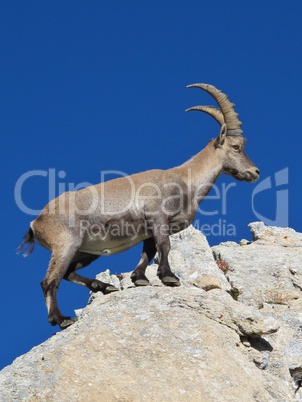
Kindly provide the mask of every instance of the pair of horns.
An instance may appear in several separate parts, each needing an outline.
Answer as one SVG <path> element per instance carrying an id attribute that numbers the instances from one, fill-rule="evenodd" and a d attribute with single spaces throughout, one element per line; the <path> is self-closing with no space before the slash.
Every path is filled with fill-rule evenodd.
<path id="1" fill-rule="evenodd" d="M 189 111 L 195 110 L 204 112 L 210 115 L 221 125 L 226 124 L 227 128 L 227 136 L 239 136 L 243 134 L 243 132 L 240 128 L 242 124 L 238 119 L 238 115 L 234 109 L 235 105 L 229 101 L 228 96 L 213 86 L 208 84 L 199 83 L 197 84 L 192 84 L 187 86 L 187 88 L 196 87 L 204 90 L 207 92 L 215 99 L 219 106 L 219 108 L 212 106 L 196 106 L 186 109 L 186 112 Z"/>

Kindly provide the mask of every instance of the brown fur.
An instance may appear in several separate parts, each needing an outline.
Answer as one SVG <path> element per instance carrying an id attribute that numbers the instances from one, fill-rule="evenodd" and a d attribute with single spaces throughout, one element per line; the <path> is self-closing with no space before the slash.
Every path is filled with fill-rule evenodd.
<path id="1" fill-rule="evenodd" d="M 153 258 L 157 249 L 159 256 L 158 276 L 166 286 L 180 286 L 180 281 L 171 270 L 168 259 L 170 248 L 169 236 L 184 229 L 192 223 L 199 204 L 206 196 L 220 174 L 224 173 L 232 176 L 238 180 L 253 181 L 259 177 L 259 171 L 244 152 L 245 140 L 241 135 L 240 124 L 231 104 L 225 95 L 212 86 L 198 83 L 198 87 L 206 90 L 214 96 L 217 101 L 222 98 L 219 112 L 214 113 L 214 108 L 207 108 L 206 112 L 217 117 L 220 122 L 225 118 L 217 138 L 210 141 L 206 147 L 195 156 L 180 166 L 166 170 L 152 170 L 98 184 L 75 192 L 68 192 L 51 201 L 43 210 L 39 217 L 33 222 L 20 247 L 20 252 L 26 244 L 30 245 L 27 255 L 32 251 L 35 238 L 40 244 L 51 251 L 52 255 L 46 275 L 41 284 L 48 311 L 48 319 L 51 324 L 65 328 L 73 322 L 69 317 L 64 317 L 58 308 L 56 296 L 59 285 L 62 279 L 86 286 L 92 291 L 100 291 L 106 293 L 117 290 L 111 285 L 78 275 L 75 271 L 85 267 L 101 255 L 109 255 L 124 251 L 138 243 L 143 241 L 143 252 L 140 260 L 131 277 L 136 286 L 144 286 L 150 284 L 145 275 L 146 267 Z"/>

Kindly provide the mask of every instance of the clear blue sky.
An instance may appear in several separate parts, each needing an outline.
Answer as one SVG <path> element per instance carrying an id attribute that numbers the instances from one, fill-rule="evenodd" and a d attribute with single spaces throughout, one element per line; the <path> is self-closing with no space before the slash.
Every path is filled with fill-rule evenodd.
<path id="1" fill-rule="evenodd" d="M 203 148 L 219 131 L 218 125 L 211 117 L 198 113 L 184 113 L 185 108 L 198 104 L 214 104 L 212 98 L 201 90 L 184 88 L 188 84 L 199 82 L 211 83 L 224 91 L 236 105 L 245 135 L 248 139 L 246 151 L 261 171 L 262 188 L 258 184 L 239 183 L 229 188 L 224 209 L 221 199 L 208 200 L 201 207 L 214 215 L 201 214 L 196 218 L 199 225 L 235 225 L 236 236 L 207 236 L 210 244 L 250 237 L 247 224 L 262 217 L 273 222 L 278 214 L 279 223 L 286 224 L 288 208 L 288 225 L 302 232 L 301 203 L 301 125 L 302 61 L 301 2 L 261 1 L 151 1 L 35 1 L 17 1 L 2 2 L 0 7 L 1 103 L 0 111 L 2 188 L 4 192 L 1 199 L 2 221 L 2 239 L 1 296 L 0 367 L 9 364 L 16 357 L 48 338 L 57 330 L 49 325 L 40 283 L 45 274 L 50 256 L 48 251 L 37 245 L 33 254 L 28 259 L 16 255 L 16 249 L 34 216 L 28 215 L 16 205 L 14 190 L 18 179 L 27 172 L 34 170 L 44 171 L 44 176 L 29 177 L 22 186 L 22 203 L 32 209 L 40 209 L 49 201 L 49 169 L 53 169 L 56 194 L 69 183 L 98 183 L 101 170 L 120 170 L 129 174 L 153 168 L 169 168 L 182 163 Z M 113 274 L 133 269 L 138 261 L 141 246 L 122 254 L 97 260 L 84 274 L 91 277 L 108 267 Z M 64 314 L 73 315 L 73 309 L 84 307 L 88 297 L 88 289 L 69 283 L 62 283 L 59 293 L 59 303 Z M 236 181 L 225 176 L 217 180 L 218 191 Z M 277 214 L 277 202 L 281 209 Z"/>

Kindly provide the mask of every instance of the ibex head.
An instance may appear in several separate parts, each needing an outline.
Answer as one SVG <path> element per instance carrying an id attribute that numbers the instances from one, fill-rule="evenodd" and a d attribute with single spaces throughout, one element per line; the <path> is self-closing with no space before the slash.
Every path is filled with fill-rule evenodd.
<path id="1" fill-rule="evenodd" d="M 227 96 L 212 85 L 204 84 L 200 83 L 187 86 L 187 88 L 196 87 L 202 89 L 211 94 L 218 104 L 219 108 L 212 106 L 198 106 L 192 107 L 186 110 L 187 111 L 195 110 L 204 112 L 214 117 L 221 127 L 220 132 L 214 143 L 215 147 L 223 162 L 223 168 L 222 172 L 232 176 L 238 180 L 244 180 L 249 182 L 253 182 L 259 178 L 260 171 L 247 156 L 244 151 L 244 148 L 246 140 L 242 136 L 243 132 L 240 128 L 242 124 L 238 119 L 238 115 L 234 109 L 234 104 L 230 102 Z"/>

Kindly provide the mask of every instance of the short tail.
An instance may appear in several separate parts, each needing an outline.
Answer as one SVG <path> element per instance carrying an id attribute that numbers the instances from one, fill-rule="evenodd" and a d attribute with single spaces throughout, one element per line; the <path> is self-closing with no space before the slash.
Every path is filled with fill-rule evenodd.
<path id="1" fill-rule="evenodd" d="M 30 228 L 26 234 L 25 233 L 24 239 L 20 246 L 19 246 L 17 250 L 17 254 L 20 254 L 27 246 L 27 249 L 23 254 L 24 257 L 26 257 L 29 255 L 30 255 L 34 248 L 34 234 L 32 229 Z"/>

